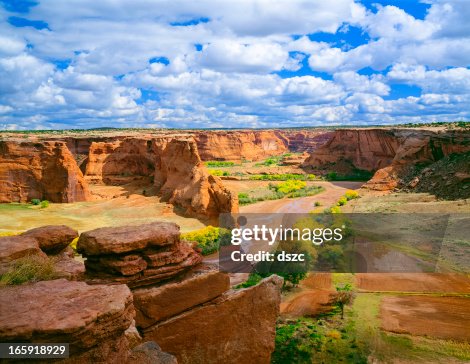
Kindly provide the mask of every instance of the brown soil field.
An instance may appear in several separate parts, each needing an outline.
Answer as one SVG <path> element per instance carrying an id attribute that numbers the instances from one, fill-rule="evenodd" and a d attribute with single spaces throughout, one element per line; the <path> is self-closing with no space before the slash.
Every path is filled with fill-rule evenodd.
<path id="1" fill-rule="evenodd" d="M 290 295 L 283 297 L 283 301 L 280 308 L 282 315 L 288 317 L 317 316 L 316 315 L 329 311 L 328 301 L 332 292 L 332 282 L 330 273 L 312 273 L 299 285 L 300 292 L 295 292 Z"/>
<path id="2" fill-rule="evenodd" d="M 470 277 L 465 275 L 455 274 L 431 273 L 359 273 L 355 275 L 355 284 L 358 289 L 363 291 L 386 292 L 395 291 L 402 292 L 458 293 L 465 294 L 470 294 Z"/>
<path id="3" fill-rule="evenodd" d="M 406 296 L 391 296 L 389 297 L 384 297 L 381 304 L 380 313 L 382 329 L 391 332 L 400 333 L 452 340 L 463 342 L 470 342 L 470 299 L 461 297 Z"/>

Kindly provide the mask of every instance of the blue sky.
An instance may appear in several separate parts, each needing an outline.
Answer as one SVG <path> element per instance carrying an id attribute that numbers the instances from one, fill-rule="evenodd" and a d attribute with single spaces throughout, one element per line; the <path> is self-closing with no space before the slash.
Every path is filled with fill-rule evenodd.
<path id="1" fill-rule="evenodd" d="M 465 0 L 328 0 L 297 1 L 293 0 L 166 1 L 26 0 L 0 1 L 0 129 L 92 128 L 105 126 L 124 127 L 174 127 L 179 128 L 313 126 L 468 120 L 470 115 L 470 8 Z"/>

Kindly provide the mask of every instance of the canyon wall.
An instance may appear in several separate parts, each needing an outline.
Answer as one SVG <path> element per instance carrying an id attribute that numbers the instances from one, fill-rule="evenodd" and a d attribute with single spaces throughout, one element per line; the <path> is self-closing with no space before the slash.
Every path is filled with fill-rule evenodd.
<path id="1" fill-rule="evenodd" d="M 406 187 L 424 192 L 436 193 L 442 183 L 447 184 L 443 189 L 449 192 L 453 191 L 453 198 L 464 198 L 469 196 L 470 190 L 465 185 L 470 177 L 468 167 L 464 165 L 445 171 L 448 167 L 452 167 L 454 163 L 447 158 L 461 155 L 470 152 L 470 131 L 460 130 L 451 130 L 436 132 L 432 131 L 399 129 L 394 131 L 396 137 L 399 142 L 399 146 L 391 163 L 387 166 L 376 171 L 374 175 L 364 187 L 372 190 L 387 191 L 397 188 Z M 419 186 L 421 178 L 434 173 L 437 180 L 427 186 L 423 184 Z M 438 162 L 447 159 L 443 165 L 439 167 Z M 459 180 L 462 174 L 468 176 Z"/>
<path id="2" fill-rule="evenodd" d="M 304 168 L 309 171 L 332 172 L 346 175 L 351 174 L 358 170 L 374 173 L 373 177 L 364 187 L 369 189 L 386 191 L 403 186 L 407 179 L 413 179 L 413 174 L 423 167 L 431 165 L 451 155 L 459 155 L 470 151 L 470 131 L 460 130 L 435 130 L 398 128 L 394 129 L 384 129 L 340 129 L 335 131 L 333 137 L 322 146 L 310 154 L 303 164 Z"/>
<path id="3" fill-rule="evenodd" d="M 88 140 L 68 138 L 50 141 L 45 140 L 29 141 L 9 140 L 0 142 L 0 202 L 28 202 L 35 198 L 55 202 L 68 202 L 85 201 L 90 199 L 89 184 L 123 185 L 139 178 L 145 178 L 148 184 L 155 185 L 158 194 L 166 201 L 182 208 L 186 215 L 204 218 L 217 218 L 220 212 L 236 212 L 238 208 L 237 196 L 224 187 L 220 179 L 209 174 L 200 159 L 195 141 L 191 137 L 170 136 L 158 137 L 144 136 L 139 138 L 127 137 L 118 137 Z M 73 154 L 69 150 L 67 145 L 72 148 Z"/>
<path id="4" fill-rule="evenodd" d="M 127 138 L 105 142 L 94 142 L 90 145 L 85 177 L 91 183 L 118 184 L 124 184 L 140 177 L 149 177 L 162 199 L 183 209 L 184 214 L 189 216 L 217 218 L 219 213 L 238 211 L 238 202 L 236 194 L 225 188 L 218 177 L 210 175 L 200 159 L 195 141 L 190 137 L 158 137 L 154 138 Z"/>
<path id="5" fill-rule="evenodd" d="M 69 202 L 86 201 L 90 197 L 87 183 L 65 143 L 60 141 L 42 142 L 6 140 L 8 141 L 0 141 L 0 202 L 27 202 L 34 199 L 48 200 L 54 202 Z"/>
<path id="6" fill-rule="evenodd" d="M 394 158 L 399 145 L 399 141 L 394 132 L 386 129 L 340 129 L 335 131 L 331 139 L 312 153 L 304 162 L 304 166 L 312 168 L 314 170 L 323 170 L 343 172 L 347 167 L 373 172 L 390 164 Z M 337 170 L 339 168 L 344 170 Z"/>
<path id="7" fill-rule="evenodd" d="M 324 130 L 313 130 L 302 129 L 298 130 L 248 130 L 226 131 L 206 131 L 193 133 L 202 160 L 206 161 L 213 160 L 219 160 L 240 161 L 242 160 L 255 161 L 261 160 L 271 156 L 284 154 L 290 152 L 311 152 L 326 142 L 333 136 L 333 132 Z"/>
<path id="8" fill-rule="evenodd" d="M 288 152 L 288 141 L 284 136 L 276 134 L 274 131 L 265 131 L 260 130 L 256 131 L 218 131 L 200 132 L 193 134 L 202 160 L 226 160 L 235 161 L 248 160 L 253 161 L 260 160 L 273 155 L 279 155 Z"/>

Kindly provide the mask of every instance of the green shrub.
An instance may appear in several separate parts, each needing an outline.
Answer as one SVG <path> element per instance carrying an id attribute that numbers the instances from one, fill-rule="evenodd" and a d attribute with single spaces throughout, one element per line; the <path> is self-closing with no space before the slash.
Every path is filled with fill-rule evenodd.
<path id="1" fill-rule="evenodd" d="M 318 201 L 317 200 L 314 204 L 315 207 L 317 207 L 321 206 L 321 203 Z"/>
<path id="2" fill-rule="evenodd" d="M 4 274 L 0 278 L 0 285 L 19 285 L 28 282 L 34 282 L 53 279 L 57 277 L 54 266 L 55 260 L 47 257 L 36 255 L 28 255 L 13 262 L 11 268 Z"/>
<path id="3" fill-rule="evenodd" d="M 250 287 L 255 285 L 259 283 L 263 278 L 264 277 L 256 273 L 251 273 L 246 281 L 234 287 L 237 289 Z"/>
<path id="4" fill-rule="evenodd" d="M 337 203 L 338 206 L 344 206 L 347 202 L 348 201 L 346 197 L 344 197 L 344 196 L 340 198 Z"/>
<path id="5" fill-rule="evenodd" d="M 235 166 L 235 163 L 230 161 L 208 161 L 204 164 L 208 167 L 231 167 Z"/>
<path id="6" fill-rule="evenodd" d="M 317 326 L 311 320 L 302 318 L 295 321 L 291 321 L 279 322 L 276 327 L 275 345 L 275 349 L 272 355 L 271 364 L 285 364 L 290 363 L 309 364 L 313 362 L 314 357 L 317 352 L 321 351 L 325 338 Z"/>
<path id="7" fill-rule="evenodd" d="M 40 205 L 41 201 L 40 199 L 32 199 L 31 202 L 31 204 L 36 205 Z"/>
<path id="8" fill-rule="evenodd" d="M 239 199 L 247 198 L 249 197 L 248 193 L 239 193 L 238 196 Z"/>
<path id="9" fill-rule="evenodd" d="M 47 208 L 49 205 L 49 201 L 47 200 L 43 200 L 42 202 L 41 200 L 40 207 L 43 208 Z"/>

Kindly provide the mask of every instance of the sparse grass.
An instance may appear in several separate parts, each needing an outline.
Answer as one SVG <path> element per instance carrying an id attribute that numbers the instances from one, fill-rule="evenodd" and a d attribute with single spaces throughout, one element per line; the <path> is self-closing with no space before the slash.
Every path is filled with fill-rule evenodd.
<path id="1" fill-rule="evenodd" d="M 28 255 L 13 262 L 11 268 L 4 274 L 0 278 L 0 285 L 19 285 L 28 282 L 34 282 L 46 280 L 50 280 L 56 278 L 56 274 L 54 266 L 54 259 L 47 257 L 36 255 Z"/>

